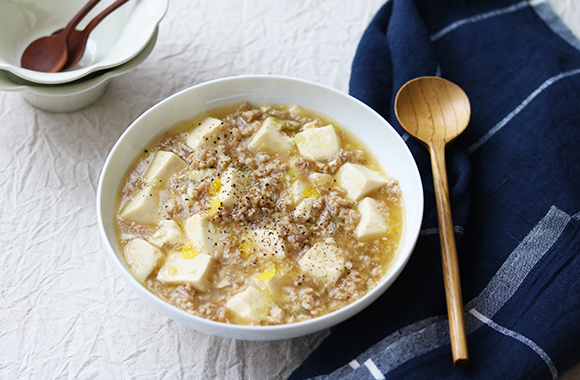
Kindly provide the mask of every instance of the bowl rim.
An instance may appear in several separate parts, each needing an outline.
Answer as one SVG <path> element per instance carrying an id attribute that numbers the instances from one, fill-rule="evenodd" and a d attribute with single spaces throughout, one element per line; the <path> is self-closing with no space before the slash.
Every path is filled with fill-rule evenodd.
<path id="1" fill-rule="evenodd" d="M 359 313 L 383 294 L 400 275 L 411 256 L 419 235 L 423 213 L 423 192 L 421 178 L 415 160 L 403 139 L 387 121 L 370 107 L 354 97 L 325 85 L 308 80 L 286 76 L 251 74 L 214 79 L 185 88 L 158 102 L 135 119 L 117 140 L 105 160 L 99 178 L 96 197 L 96 207 L 99 230 L 109 259 L 128 284 L 143 299 L 158 310 L 165 309 L 172 315 L 164 314 L 187 325 L 187 320 L 191 319 L 200 326 L 189 326 L 197 330 L 224 337 L 247 340 L 274 340 L 301 336 L 316 332 L 335 325 Z M 405 252 L 401 252 L 403 247 L 399 248 L 397 255 L 405 254 L 403 258 L 397 259 L 390 271 L 380 283 L 357 300 L 328 314 L 303 321 L 278 325 L 258 326 L 233 324 L 211 320 L 191 314 L 164 301 L 151 292 L 134 278 L 115 251 L 104 227 L 103 215 L 103 186 L 107 176 L 107 172 L 116 153 L 120 149 L 123 142 L 141 122 L 165 104 L 169 103 L 191 91 L 199 91 L 219 83 L 242 80 L 288 81 L 307 86 L 314 86 L 338 96 L 347 98 L 375 117 L 381 119 L 383 124 L 389 127 L 391 136 L 399 140 L 412 168 L 409 175 L 418 187 L 413 195 L 415 211 L 412 216 L 414 224 L 409 224 L 410 220 L 405 220 L 405 229 L 400 242 L 406 241 Z M 164 131 L 171 130 L 171 126 L 162 126 L 147 141 L 154 141 Z M 228 334 L 220 334 L 219 329 L 230 330 Z M 408 201 L 407 196 L 403 191 L 405 208 Z M 341 124 L 345 128 L 352 132 L 352 128 Z M 405 219 L 409 217 L 405 211 Z M 258 335 L 266 334 L 265 338 Z"/>
<path id="2" fill-rule="evenodd" d="M 124 64 L 135 58 L 141 51 L 145 49 L 151 40 L 151 36 L 157 32 L 159 24 L 166 14 L 169 6 L 169 0 L 147 0 L 150 1 L 155 1 L 155 7 L 151 6 L 146 2 L 139 1 L 135 6 L 147 10 L 142 12 L 148 15 L 142 36 L 149 36 L 138 44 L 134 44 L 132 49 L 129 49 L 128 53 L 121 58 L 116 60 L 106 59 L 85 67 L 73 70 L 54 73 L 47 73 L 26 69 L 6 61 L 0 58 L 0 70 L 5 70 L 24 80 L 38 84 L 51 85 L 66 84 L 81 79 L 90 74 L 100 70 L 110 69 Z M 93 10 L 87 17 L 92 15 Z M 36 36 L 37 39 L 42 36 Z M 85 3 L 81 2 L 81 6 Z"/>

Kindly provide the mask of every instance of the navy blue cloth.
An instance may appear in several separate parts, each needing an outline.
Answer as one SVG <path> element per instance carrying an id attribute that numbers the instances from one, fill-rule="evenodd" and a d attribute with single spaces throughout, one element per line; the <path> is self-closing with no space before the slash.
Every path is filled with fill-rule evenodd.
<path id="1" fill-rule="evenodd" d="M 425 209 L 422 230 L 413 256 L 396 282 L 369 308 L 332 329 L 330 334 L 289 378 L 394 379 L 554 379 L 580 361 L 580 43 L 564 26 L 545 2 L 507 0 L 390 0 L 381 8 L 362 37 L 352 67 L 350 93 L 376 110 L 403 136 L 415 158 L 424 183 Z M 468 368 L 455 368 L 452 363 L 442 275 L 436 209 L 429 156 L 426 149 L 406 134 L 397 121 L 393 108 L 396 93 L 403 84 L 414 77 L 439 75 L 460 85 L 469 97 L 473 113 L 468 128 L 447 150 L 447 165 L 462 284 L 470 359 Z"/>

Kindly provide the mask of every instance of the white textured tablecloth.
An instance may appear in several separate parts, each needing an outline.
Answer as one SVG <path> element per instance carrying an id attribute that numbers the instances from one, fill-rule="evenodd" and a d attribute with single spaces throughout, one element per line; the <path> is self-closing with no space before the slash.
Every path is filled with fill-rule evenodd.
<path id="1" fill-rule="evenodd" d="M 325 336 L 324 332 L 301 338 L 274 342 L 244 342 L 213 337 L 187 328 L 167 318 L 147 305 L 131 291 L 109 263 L 98 232 L 95 211 L 95 196 L 99 173 L 109 151 L 127 126 L 144 111 L 167 96 L 192 85 L 221 77 L 246 74 L 276 74 L 312 80 L 347 92 L 351 63 L 361 34 L 385 0 L 292 0 L 215 0 L 209 1 L 171 0 L 167 15 L 161 23 L 158 42 L 151 56 L 138 68 L 112 81 L 105 95 L 93 105 L 75 113 L 53 114 L 31 108 L 17 93 L 0 93 L 0 303 L 0 379 L 104 378 L 199 379 L 274 379 L 287 377 Z M 554 9 L 576 35 L 580 37 L 580 2 L 576 0 L 549 0 Z M 580 378 L 580 366 L 562 376 L 568 380 Z"/>

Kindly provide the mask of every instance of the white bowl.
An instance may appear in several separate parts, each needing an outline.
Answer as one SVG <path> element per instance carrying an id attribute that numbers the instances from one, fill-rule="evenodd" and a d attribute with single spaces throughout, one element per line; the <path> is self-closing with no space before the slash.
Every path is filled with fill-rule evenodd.
<path id="1" fill-rule="evenodd" d="M 87 0 L 12 0 L 0 2 L 0 69 L 8 71 L 21 78 L 32 82 L 44 84 L 61 84 L 77 80 L 93 72 L 117 66 L 129 61 L 145 48 L 167 10 L 169 0 L 131 0 L 106 17 L 90 34 L 85 52 L 79 63 L 67 71 L 55 73 L 46 73 L 25 69 L 20 66 L 21 54 L 31 42 L 64 27 L 87 2 Z M 83 20 L 76 28 L 82 30 L 94 17 L 111 4 L 114 0 L 105 0 L 98 4 Z"/>
<path id="2" fill-rule="evenodd" d="M 313 333 L 332 326 L 358 313 L 378 298 L 396 279 L 409 259 L 419 234 L 423 210 L 423 196 L 420 176 L 414 160 L 405 143 L 391 126 L 379 115 L 366 105 L 350 96 L 325 86 L 303 80 L 273 76 L 242 76 L 216 80 L 194 86 L 169 97 L 151 108 L 130 125 L 114 146 L 103 167 L 97 190 L 97 210 L 99 227 L 109 258 L 132 289 L 148 303 L 171 318 L 197 330 L 224 337 L 247 340 L 272 340 L 289 338 Z M 151 293 L 133 278 L 123 260 L 115 238 L 114 226 L 116 200 L 125 177 L 138 156 L 153 142 L 176 123 L 221 106 L 240 103 L 246 100 L 255 105 L 271 103 L 282 104 L 297 104 L 333 119 L 341 126 L 350 130 L 362 140 L 391 174 L 399 180 L 404 199 L 404 232 L 398 253 L 392 267 L 381 283 L 360 299 L 341 309 L 314 319 L 290 324 L 271 326 L 245 326 L 217 322 L 194 316 L 163 301 Z"/>
<path id="3" fill-rule="evenodd" d="M 40 85 L 25 81 L 7 72 L 0 72 L 0 90 L 21 92 L 22 97 L 30 104 L 35 107 L 49 112 L 60 113 L 77 111 L 92 104 L 102 96 L 112 79 L 126 73 L 140 64 L 150 55 L 156 42 L 158 34 L 156 29 L 151 40 L 141 52 L 131 60 L 126 63 L 111 69 L 96 73 L 90 77 L 66 84 L 52 85 Z"/>

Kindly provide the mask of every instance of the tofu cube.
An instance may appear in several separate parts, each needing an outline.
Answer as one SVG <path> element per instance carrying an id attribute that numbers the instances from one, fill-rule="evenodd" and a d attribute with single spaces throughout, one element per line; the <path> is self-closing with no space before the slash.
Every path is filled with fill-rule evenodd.
<path id="1" fill-rule="evenodd" d="M 222 206 L 228 209 L 234 206 L 235 203 L 244 195 L 248 182 L 246 175 L 239 170 L 234 168 L 229 168 L 221 174 L 221 189 L 218 198 L 222 201 Z"/>
<path id="2" fill-rule="evenodd" d="M 333 176 L 329 174 L 319 173 L 314 172 L 309 175 L 310 179 L 313 184 L 317 187 L 325 187 L 329 186 L 333 184 L 334 180 Z"/>
<path id="3" fill-rule="evenodd" d="M 369 197 L 367 197 L 359 202 L 358 208 L 361 218 L 355 230 L 356 235 L 360 239 L 366 239 L 375 238 L 386 233 L 388 229 L 384 217 L 377 208 L 377 201 Z"/>
<path id="4" fill-rule="evenodd" d="M 217 146 L 218 141 L 227 138 L 227 131 L 221 130 L 220 127 L 222 121 L 216 118 L 208 117 L 197 127 L 191 131 L 185 143 L 192 149 L 203 148 L 209 148 Z"/>
<path id="5" fill-rule="evenodd" d="M 307 113 L 304 108 L 297 104 L 293 104 L 293 105 L 289 107 L 289 110 L 292 115 L 296 117 L 302 117 L 306 116 L 306 112 Z"/>
<path id="6" fill-rule="evenodd" d="M 294 210 L 294 217 L 303 222 L 306 222 L 311 217 L 313 205 L 316 201 L 316 199 L 314 198 L 304 198 L 298 205 Z"/>
<path id="7" fill-rule="evenodd" d="M 210 289 L 210 277 L 215 265 L 214 259 L 208 254 L 201 253 L 189 259 L 182 257 L 181 253 L 174 253 L 167 258 L 163 266 L 159 271 L 157 279 L 166 283 L 175 284 L 179 284 L 190 283 L 196 290 L 204 292 Z"/>
<path id="8" fill-rule="evenodd" d="M 125 221 L 147 224 L 157 224 L 159 220 L 158 208 L 159 198 L 157 190 L 152 186 L 147 186 L 147 187 L 137 192 L 124 206 L 119 215 Z"/>
<path id="9" fill-rule="evenodd" d="M 303 181 L 298 179 L 293 182 L 291 186 L 287 191 L 288 191 L 287 195 L 288 195 L 290 199 L 290 204 L 295 205 L 302 201 L 305 197 L 303 193 L 305 190 L 309 188 L 309 185 Z"/>
<path id="10" fill-rule="evenodd" d="M 130 241 L 125 247 L 124 251 L 126 260 L 134 277 L 139 281 L 142 282 L 146 279 L 157 266 L 163 255 L 162 251 L 142 238 L 137 238 Z"/>
<path id="11" fill-rule="evenodd" d="M 318 242 L 305 253 L 300 261 L 300 267 L 303 272 L 317 279 L 325 282 L 331 285 L 335 284 L 343 274 L 345 266 L 345 253 L 335 245 L 324 242 Z"/>
<path id="12" fill-rule="evenodd" d="M 279 260 L 285 258 L 286 254 L 284 241 L 280 233 L 276 230 L 264 229 L 257 229 L 249 234 L 249 239 L 253 244 L 257 252 L 258 256 L 272 260 Z"/>
<path id="13" fill-rule="evenodd" d="M 183 169 L 187 166 L 186 162 L 174 153 L 165 151 L 157 151 L 154 155 L 153 159 L 149 165 L 142 179 L 147 183 L 156 186 L 163 186 L 173 174 Z"/>
<path id="14" fill-rule="evenodd" d="M 304 130 L 308 129 L 317 128 L 318 126 L 318 122 L 316 120 L 304 124 L 302 129 Z"/>
<path id="15" fill-rule="evenodd" d="M 294 136 L 294 140 L 298 149 L 300 154 L 305 157 L 312 160 L 318 160 L 330 157 L 337 153 L 340 149 L 340 143 L 333 126 L 328 124 L 327 126 L 318 128 L 310 128 L 298 133 Z"/>
<path id="16" fill-rule="evenodd" d="M 187 219 L 185 226 L 185 231 L 188 238 L 191 242 L 193 248 L 201 252 L 210 254 L 217 249 L 219 238 L 219 233 L 211 221 L 203 214 L 196 214 Z"/>
<path id="17" fill-rule="evenodd" d="M 272 154 L 289 154 L 294 148 L 293 141 L 278 131 L 273 118 L 269 117 L 263 123 L 261 127 L 254 135 L 250 141 L 248 147 L 253 153 L 262 152 L 266 152 Z"/>
<path id="18" fill-rule="evenodd" d="M 270 309 L 270 303 L 267 295 L 255 287 L 251 286 L 245 290 L 232 296 L 226 303 L 226 307 L 242 319 L 258 323 L 266 317 L 268 316 Z"/>
<path id="19" fill-rule="evenodd" d="M 172 245 L 176 245 L 182 243 L 184 239 L 183 233 L 179 225 L 173 220 L 163 220 L 159 222 L 159 227 L 157 231 L 153 234 L 151 239 L 152 243 L 157 245 L 161 247 L 167 244 Z"/>
<path id="20" fill-rule="evenodd" d="M 339 170 L 336 177 L 339 185 L 347 191 L 347 197 L 354 201 L 357 201 L 372 191 L 388 183 L 388 179 L 384 177 L 377 172 L 359 164 L 345 163 Z"/>
<path id="21" fill-rule="evenodd" d="M 285 275 L 277 274 L 273 278 L 265 280 L 256 280 L 259 284 L 257 285 L 262 287 L 270 293 L 270 294 L 278 299 L 282 299 L 283 286 L 289 282 Z"/>

